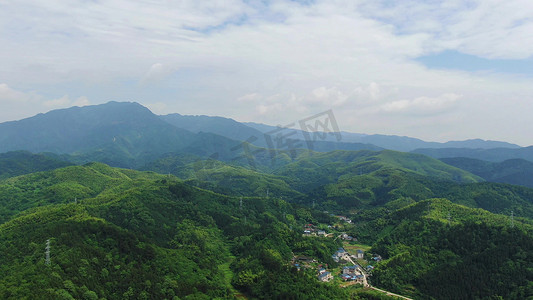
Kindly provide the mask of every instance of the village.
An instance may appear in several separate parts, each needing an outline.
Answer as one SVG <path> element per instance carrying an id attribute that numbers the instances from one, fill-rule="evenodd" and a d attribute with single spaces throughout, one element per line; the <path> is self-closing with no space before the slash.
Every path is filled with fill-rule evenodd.
<path id="1" fill-rule="evenodd" d="M 334 226 L 327 225 L 327 229 L 322 226 L 318 227 L 312 224 L 306 224 L 303 229 L 303 236 L 310 237 L 322 237 L 343 240 L 343 246 L 333 253 L 331 257 L 337 265 L 336 267 L 331 267 L 326 264 L 322 263 L 311 257 L 299 256 L 295 256 L 293 260 L 293 264 L 299 271 L 303 268 L 310 269 L 316 271 L 317 279 L 322 282 L 329 282 L 344 287 L 358 284 L 364 287 L 370 287 L 368 279 L 374 268 L 373 264 L 381 261 L 381 256 L 378 254 L 371 255 L 368 251 L 371 247 L 365 245 L 357 244 L 357 238 L 349 235 L 344 232 L 338 232 Z M 352 224 L 352 220 L 344 216 L 335 216 L 341 223 Z"/>

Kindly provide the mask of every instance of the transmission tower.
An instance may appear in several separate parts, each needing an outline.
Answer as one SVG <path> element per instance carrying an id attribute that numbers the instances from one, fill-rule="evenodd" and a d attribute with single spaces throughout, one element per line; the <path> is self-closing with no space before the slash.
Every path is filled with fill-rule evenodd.
<path id="1" fill-rule="evenodd" d="M 514 211 L 511 211 L 511 216 L 510 220 L 511 224 L 511 228 L 515 227 L 514 226 Z"/>
<path id="2" fill-rule="evenodd" d="M 50 239 L 47 239 L 46 243 L 45 254 L 45 263 L 46 265 L 50 265 L 51 264 L 50 257 Z"/>
<path id="3" fill-rule="evenodd" d="M 243 202 L 242 196 L 241 198 L 240 196 L 240 200 L 239 204 L 240 210 L 242 210 Z"/>

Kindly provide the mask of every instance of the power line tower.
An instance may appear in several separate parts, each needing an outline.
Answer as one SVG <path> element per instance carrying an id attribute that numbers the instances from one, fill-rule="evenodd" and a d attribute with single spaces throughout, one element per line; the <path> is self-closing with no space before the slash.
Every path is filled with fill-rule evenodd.
<path id="1" fill-rule="evenodd" d="M 451 215 L 449 212 L 447 218 L 448 221 L 448 225 L 451 225 Z"/>
<path id="2" fill-rule="evenodd" d="M 241 197 L 240 196 L 239 207 L 242 212 L 243 201 L 243 198 Z"/>
<path id="3" fill-rule="evenodd" d="M 45 252 L 45 265 L 49 265 L 48 266 L 51 264 L 50 257 L 50 239 L 47 239 L 46 243 Z"/>
<path id="4" fill-rule="evenodd" d="M 511 211 L 511 215 L 510 222 L 511 225 L 510 225 L 512 229 L 514 226 L 514 211 Z"/>
<path id="5" fill-rule="evenodd" d="M 269 197 L 269 190 L 267 187 L 266 196 L 267 200 Z"/>

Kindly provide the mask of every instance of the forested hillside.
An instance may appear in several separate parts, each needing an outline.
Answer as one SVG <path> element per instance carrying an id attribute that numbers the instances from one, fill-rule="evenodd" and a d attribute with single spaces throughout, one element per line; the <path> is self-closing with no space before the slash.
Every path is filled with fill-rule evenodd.
<path id="1" fill-rule="evenodd" d="M 414 204 L 384 217 L 373 225 L 391 228 L 389 234 L 376 241 L 372 250 L 387 257 L 373 272 L 373 282 L 390 290 L 422 299 L 488 299 L 497 295 L 505 299 L 527 299 L 533 295 L 533 287 L 531 283 L 533 276 L 533 238 L 531 234 L 531 225 L 521 223 L 504 216 L 492 214 L 479 209 L 472 209 L 454 204 L 444 199 L 433 199 Z"/>
<path id="2" fill-rule="evenodd" d="M 53 154 L 35 154 L 25 151 L 11 151 L 13 152 L 0 153 L 0 179 L 41 171 L 45 171 L 67 166 L 71 165 L 73 164 L 63 160 L 58 156 Z"/>
<path id="3" fill-rule="evenodd" d="M 0 193 L 3 223 L 0 227 L 1 268 L 0 297 L 13 299 L 30 298 L 37 294 L 46 299 L 59 299 L 76 298 L 139 299 L 183 297 L 190 299 L 230 297 L 239 290 L 253 297 L 264 298 L 284 298 L 302 295 L 309 299 L 324 298 L 344 298 L 345 294 L 340 290 L 317 283 L 307 272 L 293 273 L 287 263 L 294 253 L 304 252 L 326 260 L 338 245 L 333 240 L 306 239 L 288 227 L 312 220 L 299 218 L 305 208 L 296 209 L 281 199 L 249 198 L 240 199 L 221 195 L 189 186 L 173 177 L 111 168 L 102 164 L 89 164 L 17 177 L 1 182 Z M 51 239 L 51 265 L 45 265 L 44 247 L 46 239 Z"/>
<path id="4" fill-rule="evenodd" d="M 520 185 L 533 188 L 533 162 L 522 159 L 511 159 L 500 162 L 490 162 L 477 159 L 460 157 L 454 158 L 442 158 L 441 161 L 477 175 L 488 181 Z"/>

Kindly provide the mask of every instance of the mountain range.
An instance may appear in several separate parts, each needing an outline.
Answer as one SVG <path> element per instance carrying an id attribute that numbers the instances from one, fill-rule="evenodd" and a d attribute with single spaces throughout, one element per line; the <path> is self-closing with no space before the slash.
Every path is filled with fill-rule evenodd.
<path id="1" fill-rule="evenodd" d="M 340 276 L 346 263 L 334 259 L 332 254 L 340 248 L 365 250 L 363 266 L 370 265 L 366 278 L 371 285 L 417 299 L 526 299 L 533 294 L 533 189 L 529 188 L 533 162 L 512 157 L 530 150 L 505 143 L 481 141 L 450 142 L 410 152 L 396 151 L 431 144 L 411 138 L 343 133 L 340 140 L 336 134 L 296 131 L 259 124 L 242 123 L 220 117 L 169 115 L 159 117 L 137 103 L 110 102 L 102 105 L 58 110 L 19 121 L 0 123 L 0 202 L 0 299 L 17 299 L 110 299 L 395 299 L 386 293 L 358 285 L 345 286 Z M 463 157 L 434 158 L 419 152 L 437 153 L 499 153 L 509 160 L 489 161 Z M 328 283 L 318 281 L 317 271 L 326 268 L 336 278 Z M 438 148 L 444 146 L 490 148 Z M 315 230 L 315 235 L 304 234 L 304 230 Z"/>
<path id="2" fill-rule="evenodd" d="M 25 119 L 0 124 L 0 152 L 23 150 L 38 153 L 46 152 L 61 156 L 61 160 L 76 164 L 98 161 L 117 167 L 139 168 L 165 157 L 189 154 L 195 156 L 194 160 L 211 158 L 238 166 L 262 170 L 273 170 L 296 160 L 307 153 L 329 152 L 339 150 L 357 151 L 362 150 L 380 151 L 386 149 L 400 151 L 409 151 L 437 158 L 472 158 L 495 162 L 500 162 L 510 159 L 533 161 L 533 147 L 522 147 L 503 142 L 477 140 L 453 141 L 442 143 L 426 142 L 415 138 L 342 132 L 305 132 L 296 128 L 285 128 L 255 123 L 241 123 L 228 118 L 204 116 L 186 116 L 178 114 L 156 115 L 138 103 L 130 102 L 110 102 L 106 104 L 57 110 Z M 476 174 L 489 181 L 528 185 L 528 180 L 517 180 L 525 170 L 510 168 L 503 178 Z M 454 165 L 471 172 L 468 166 Z"/>
<path id="3" fill-rule="evenodd" d="M 122 167 L 137 167 L 164 154 L 171 153 L 190 153 L 208 156 L 215 154 L 222 160 L 230 160 L 243 155 L 244 149 L 238 149 L 242 142 L 263 148 L 291 151 L 297 149 L 305 149 L 321 152 L 337 150 L 381 150 L 412 151 L 439 158 L 446 157 L 473 157 L 494 161 L 515 158 L 533 160 L 530 148 L 521 148 L 517 145 L 501 142 L 477 140 L 455 141 L 444 143 L 425 142 L 421 140 L 408 137 L 358 134 L 345 132 L 321 134 L 290 128 L 283 128 L 253 123 L 240 123 L 231 119 L 221 117 L 170 115 L 157 116 L 141 105 L 129 102 L 111 102 L 99 105 L 56 110 L 18 121 L 0 123 L 0 152 L 23 150 L 34 152 L 48 152 L 74 155 L 78 162 L 96 160 Z"/>

